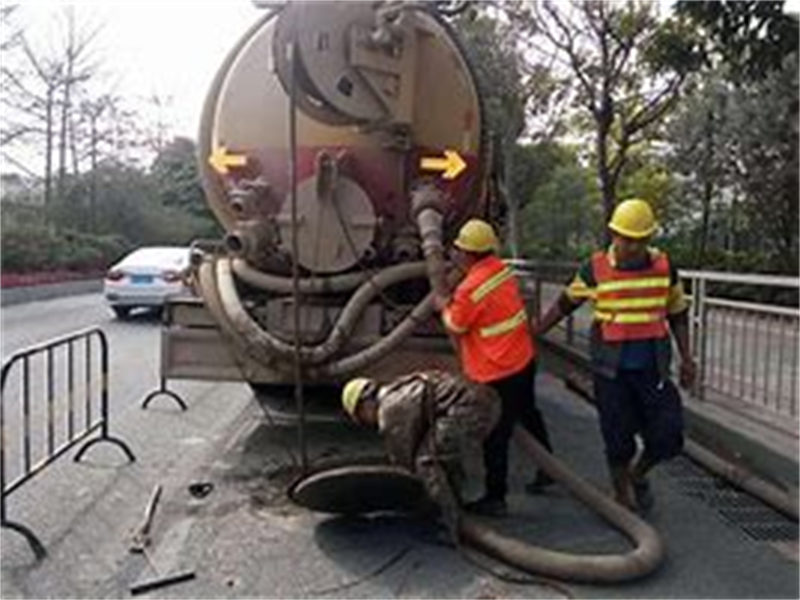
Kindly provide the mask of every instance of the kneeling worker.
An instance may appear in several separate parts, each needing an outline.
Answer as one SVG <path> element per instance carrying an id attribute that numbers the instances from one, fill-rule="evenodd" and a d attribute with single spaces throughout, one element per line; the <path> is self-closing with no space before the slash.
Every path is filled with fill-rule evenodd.
<path id="1" fill-rule="evenodd" d="M 440 506 L 447 527 L 453 535 L 457 532 L 459 509 L 461 505 L 461 488 L 467 477 L 472 474 L 472 456 L 480 456 L 481 444 L 498 422 L 501 409 L 501 400 L 493 389 L 442 371 L 426 371 L 403 376 L 383 385 L 370 378 L 355 378 L 345 385 L 342 392 L 342 404 L 347 413 L 357 422 L 366 426 L 377 427 L 383 436 L 389 457 L 392 462 L 413 472 L 422 480 L 430 497 Z"/>

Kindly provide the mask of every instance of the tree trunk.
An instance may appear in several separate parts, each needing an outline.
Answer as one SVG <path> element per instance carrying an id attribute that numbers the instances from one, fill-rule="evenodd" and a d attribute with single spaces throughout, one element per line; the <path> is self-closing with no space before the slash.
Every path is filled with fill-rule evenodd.
<path id="1" fill-rule="evenodd" d="M 511 257 L 515 259 L 519 257 L 519 203 L 513 182 L 514 140 L 506 139 L 503 145 L 506 152 L 504 161 L 503 176 L 505 181 L 508 222 L 507 226 L 508 232 L 508 243 L 511 254 Z"/>
<path id="2" fill-rule="evenodd" d="M 53 221 L 52 208 L 52 158 L 53 136 L 53 102 L 54 88 L 49 86 L 46 95 L 46 104 L 45 108 L 46 112 L 45 135 L 45 165 L 43 177 L 44 189 L 44 204 L 45 220 L 49 223 Z"/>
<path id="3" fill-rule="evenodd" d="M 602 198 L 604 218 L 604 224 L 610 221 L 615 205 L 615 191 L 613 183 L 611 180 L 610 171 L 608 164 L 607 145 L 608 132 L 610 127 L 610 120 L 606 117 L 602 123 L 598 118 L 598 126 L 596 142 L 597 146 L 597 165 L 599 182 Z M 608 245 L 611 240 L 610 232 L 607 227 L 604 227 L 602 240 L 604 245 Z"/>
<path id="4" fill-rule="evenodd" d="M 96 124 L 97 116 L 91 115 L 91 132 L 90 149 L 91 171 L 89 201 L 89 231 L 96 234 L 96 216 L 97 194 L 97 129 Z"/>

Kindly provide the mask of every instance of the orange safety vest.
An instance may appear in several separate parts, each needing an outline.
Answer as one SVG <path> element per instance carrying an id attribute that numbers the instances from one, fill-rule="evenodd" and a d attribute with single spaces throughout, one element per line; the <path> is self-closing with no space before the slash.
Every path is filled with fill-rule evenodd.
<path id="1" fill-rule="evenodd" d="M 482 383 L 501 379 L 520 371 L 536 356 L 536 349 L 530 333 L 527 316 L 517 281 L 510 268 L 494 255 L 490 255 L 472 266 L 464 279 L 456 289 L 451 303 L 443 310 L 442 317 L 447 329 L 458 335 L 459 350 L 464 374 L 471 380 Z"/>
<path id="2" fill-rule="evenodd" d="M 659 253 L 652 258 L 648 267 L 638 270 L 621 270 L 612 266 L 607 251 L 598 251 L 592 257 L 593 274 L 596 282 L 594 310 L 594 319 L 600 323 L 603 341 L 610 342 L 663 338 L 668 336 L 667 317 L 667 308 L 670 286 L 670 268 L 669 261 L 665 253 Z"/>

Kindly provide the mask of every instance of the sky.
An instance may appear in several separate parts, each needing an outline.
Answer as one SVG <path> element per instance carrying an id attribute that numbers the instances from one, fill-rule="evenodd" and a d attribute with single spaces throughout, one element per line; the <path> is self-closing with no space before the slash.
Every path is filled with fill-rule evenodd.
<path id="1" fill-rule="evenodd" d="M 20 4 L 14 20 L 24 24 L 27 35 L 44 47 L 58 34 L 58 16 L 68 4 L 75 7 L 76 24 L 92 30 L 100 27 L 94 47 L 108 75 L 108 82 L 117 94 L 133 99 L 145 99 L 155 94 L 162 98 L 171 98 L 171 106 L 163 116 L 173 134 L 196 138 L 201 109 L 212 79 L 228 52 L 249 27 L 264 14 L 264 9 L 258 9 L 248 0 L 95 0 L 17 0 L 0 0 L 4 4 Z"/>
<path id="2" fill-rule="evenodd" d="M 76 22 L 89 30 L 100 27 L 95 47 L 109 78 L 104 87 L 112 86 L 115 93 L 125 97 L 140 110 L 145 99 L 157 94 L 161 99 L 171 98 L 171 103 L 159 116 L 149 112 L 150 119 L 158 119 L 169 124 L 169 133 L 195 138 L 199 125 L 199 116 L 210 82 L 227 53 L 241 36 L 265 12 L 248 0 L 0 0 L 2 5 L 15 4 L 19 6 L 14 16 L 16 22 L 22 23 L 35 46 L 41 47 L 53 42 L 59 31 L 58 23 L 64 7 L 70 5 L 75 6 Z M 787 11 L 798 12 L 800 0 L 788 0 L 784 6 Z M 658 0 L 670 5 L 673 0 Z"/>

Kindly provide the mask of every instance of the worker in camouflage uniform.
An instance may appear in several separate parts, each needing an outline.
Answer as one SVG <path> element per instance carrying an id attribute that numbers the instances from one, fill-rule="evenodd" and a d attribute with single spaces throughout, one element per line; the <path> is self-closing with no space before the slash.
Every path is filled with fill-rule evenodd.
<path id="1" fill-rule="evenodd" d="M 423 482 L 429 495 L 440 507 L 446 524 L 453 535 L 457 532 L 462 486 L 475 474 L 474 467 L 480 460 L 482 443 L 495 426 L 499 418 L 501 407 L 500 398 L 492 388 L 471 382 L 452 374 L 440 371 L 426 371 L 403 376 L 385 384 L 381 384 L 372 379 L 360 377 L 350 381 L 343 387 L 342 400 L 344 409 L 357 422 L 363 425 L 377 427 L 383 436 L 390 460 L 416 474 Z"/>

